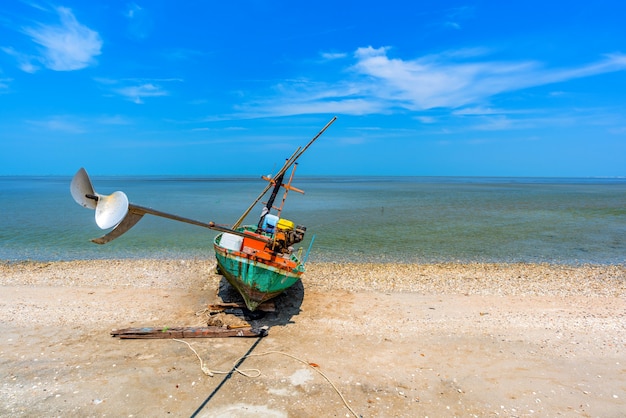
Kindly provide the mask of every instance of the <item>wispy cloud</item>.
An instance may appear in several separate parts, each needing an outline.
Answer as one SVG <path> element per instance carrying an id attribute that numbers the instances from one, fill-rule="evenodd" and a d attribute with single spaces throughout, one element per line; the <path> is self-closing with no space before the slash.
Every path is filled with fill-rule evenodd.
<path id="1" fill-rule="evenodd" d="M 9 83 L 13 80 L 10 78 L 0 78 L 0 93 L 4 90 L 8 89 L 9 87 Z"/>
<path id="2" fill-rule="evenodd" d="M 41 68 L 39 65 L 35 64 L 39 59 L 35 56 L 24 54 L 15 50 L 14 48 L 10 47 L 1 47 L 0 49 L 7 54 L 13 56 L 17 60 L 18 66 L 22 71 L 33 74 Z"/>
<path id="3" fill-rule="evenodd" d="M 33 27 L 27 27 L 23 29 L 24 33 L 31 37 L 32 41 L 40 46 L 39 53 L 35 58 L 47 68 L 56 71 L 69 71 L 83 69 L 95 63 L 95 57 L 101 54 L 102 41 L 98 33 L 77 21 L 70 8 L 56 7 L 56 11 L 60 20 L 60 24 L 46 24 L 40 23 Z M 37 71 L 37 66 L 32 63 L 32 56 L 11 50 L 21 63 L 20 68 L 25 71 L 32 72 Z"/>
<path id="4" fill-rule="evenodd" d="M 127 32 L 132 39 L 137 40 L 142 40 L 148 38 L 152 30 L 153 22 L 148 12 L 148 10 L 140 6 L 134 2 L 132 2 L 127 5 L 124 15 L 128 22 Z"/>
<path id="5" fill-rule="evenodd" d="M 551 84 L 626 69 L 626 55 L 611 54 L 596 62 L 569 68 L 548 68 L 538 61 L 498 61 L 489 59 L 486 51 L 480 48 L 449 51 L 409 60 L 390 57 L 390 48 L 363 47 L 356 50 L 353 56 L 353 64 L 343 72 L 337 73 L 347 77 L 321 83 L 309 80 L 285 83 L 275 86 L 275 92 L 281 97 L 273 97 L 269 100 L 250 102 L 239 107 L 239 111 L 269 115 L 287 115 L 321 113 L 339 113 L 359 115 L 377 113 L 387 113 L 398 110 L 417 112 L 436 108 L 455 109 L 471 107 L 475 110 L 483 106 L 494 96 L 533 87 Z"/>
<path id="6" fill-rule="evenodd" d="M 326 83 L 307 80 L 293 80 L 275 86 L 274 91 L 280 97 L 279 101 L 274 97 L 246 103 L 236 107 L 243 117 L 249 118 L 271 116 L 283 116 L 309 114 L 330 113 L 362 115 L 387 112 L 384 106 L 378 101 L 361 96 L 361 86 L 354 85 L 347 81 L 342 81 L 335 83 Z"/>
<path id="7" fill-rule="evenodd" d="M 437 119 L 431 116 L 418 116 L 416 119 L 425 124 L 431 124 L 436 123 Z"/>
<path id="8" fill-rule="evenodd" d="M 349 55 L 348 54 L 339 52 L 324 52 L 320 54 L 323 59 L 326 60 L 335 60 L 345 58 Z"/>
<path id="9" fill-rule="evenodd" d="M 490 115 L 506 113 L 510 113 L 510 111 L 494 109 L 489 107 L 477 106 L 473 107 L 466 107 L 461 109 L 455 110 L 451 113 L 454 115 L 465 116 L 470 115 Z"/>
<path id="10" fill-rule="evenodd" d="M 117 80 L 106 78 L 96 78 L 95 80 L 115 94 L 123 97 L 137 104 L 143 104 L 145 98 L 168 96 L 169 92 L 161 84 L 171 82 L 180 82 L 183 80 L 175 78 L 153 79 L 125 79 Z"/>
<path id="11" fill-rule="evenodd" d="M 139 85 L 124 87 L 115 90 L 117 93 L 127 98 L 137 104 L 141 104 L 144 103 L 143 99 L 147 97 L 154 97 L 165 96 L 169 94 L 160 86 L 150 83 L 146 83 Z"/>
<path id="12" fill-rule="evenodd" d="M 370 77 L 378 87 L 373 92 L 374 97 L 395 103 L 410 110 L 420 110 L 438 107 L 455 108 L 472 104 L 479 104 L 498 94 L 585 77 L 598 74 L 626 69 L 626 56 L 616 54 L 607 56 L 601 61 L 579 67 L 569 68 L 550 69 L 535 61 L 520 61 L 514 62 L 492 61 L 482 56 L 472 57 L 445 53 L 413 60 L 392 59 L 388 57 L 388 48 L 368 48 L 358 48 L 355 55 L 357 62 L 353 68 L 359 75 Z"/>
<path id="13" fill-rule="evenodd" d="M 9 89 L 9 84 L 12 80 L 12 78 L 7 78 L 3 77 L 3 72 L 1 68 L 0 69 L 0 94 L 4 93 L 5 91 Z"/>
<path id="14" fill-rule="evenodd" d="M 66 115 L 53 115 L 37 119 L 31 119 L 26 121 L 27 124 L 38 130 L 50 132 L 57 132 L 67 134 L 84 134 L 94 130 L 94 127 L 102 128 L 133 125 L 133 121 L 125 116 L 119 115 L 82 116 L 78 115 L 64 114 Z"/>
<path id="15" fill-rule="evenodd" d="M 552 110 L 548 112 L 536 109 L 511 111 L 505 110 L 483 109 L 477 108 L 469 111 L 451 112 L 450 116 L 456 118 L 456 122 L 447 129 L 446 134 L 474 131 L 505 131 L 534 129 L 538 127 L 570 128 L 580 123 L 589 126 L 606 127 L 620 126 L 624 124 L 624 117 L 620 114 L 621 109 L 601 108 L 582 108 L 574 109 L 568 108 L 557 111 Z"/>
<path id="16" fill-rule="evenodd" d="M 453 8 L 447 10 L 445 14 L 445 20 L 443 24 L 444 27 L 451 28 L 457 30 L 463 29 L 459 22 L 471 18 L 473 15 L 474 11 L 473 7 L 465 6 L 461 7 Z"/>
<path id="17" fill-rule="evenodd" d="M 58 115 L 38 120 L 28 120 L 27 122 L 32 126 L 45 131 L 49 131 L 60 132 L 68 134 L 82 134 L 88 131 L 87 130 L 83 122 L 78 121 L 77 119 L 71 116 L 62 115 Z"/>
<path id="18" fill-rule="evenodd" d="M 355 54 L 356 62 L 353 68 L 356 74 L 367 77 L 371 83 L 367 88 L 372 96 L 378 100 L 382 100 L 410 110 L 421 110 L 439 107 L 454 108 L 480 102 L 486 98 L 502 92 L 528 87 L 536 83 L 536 77 L 539 64 L 532 62 L 465 62 L 453 60 L 446 56 L 431 56 L 409 61 L 388 57 L 388 48 L 377 48 L 368 47 L 358 49 Z"/>

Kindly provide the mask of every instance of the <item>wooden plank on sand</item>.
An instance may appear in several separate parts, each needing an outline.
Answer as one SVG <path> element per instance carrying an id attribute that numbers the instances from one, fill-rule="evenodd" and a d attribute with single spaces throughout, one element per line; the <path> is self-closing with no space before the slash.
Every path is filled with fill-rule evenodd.
<path id="1" fill-rule="evenodd" d="M 183 338 L 213 338 L 236 337 L 265 337 L 268 333 L 267 327 L 257 328 L 246 327 L 244 328 L 235 328 L 211 326 L 205 327 L 147 327 L 137 328 L 115 329 L 111 331 L 111 336 L 123 339 L 160 339 Z"/>

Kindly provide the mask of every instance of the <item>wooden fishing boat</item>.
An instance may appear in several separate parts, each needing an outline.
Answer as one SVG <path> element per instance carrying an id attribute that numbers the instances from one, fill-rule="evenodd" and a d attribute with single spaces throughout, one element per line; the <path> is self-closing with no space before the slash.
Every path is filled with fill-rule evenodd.
<path id="1" fill-rule="evenodd" d="M 215 253 L 218 265 L 218 270 L 243 297 L 248 309 L 254 310 L 262 303 L 278 295 L 296 283 L 301 277 L 305 270 L 304 262 L 289 249 L 285 254 L 273 249 L 271 245 L 275 242 L 273 235 L 258 234 L 247 226 L 239 229 L 247 234 L 243 238 L 229 233 L 222 233 L 217 236 L 214 242 Z M 251 238 L 253 236 L 270 238 L 267 243 Z M 280 235 L 283 232 L 275 232 Z"/>
<path id="2" fill-rule="evenodd" d="M 70 190 L 75 201 L 83 207 L 95 210 L 96 224 L 103 229 L 111 229 L 107 234 L 91 241 L 103 245 L 122 235 L 131 228 L 146 214 L 162 217 L 219 231 L 213 243 L 218 270 L 242 296 L 248 308 L 253 311 L 262 303 L 280 294 L 300 280 L 305 270 L 305 265 L 311 246 L 303 256 L 301 247 L 297 252 L 293 246 L 301 242 L 306 232 L 306 227 L 280 217 L 289 191 L 304 193 L 292 185 L 298 158 L 324 133 L 324 131 L 336 120 L 335 116 L 324 128 L 303 147 L 297 149 L 274 176 L 262 176 L 269 183 L 242 215 L 230 228 L 211 222 L 206 223 L 129 203 L 127 196 L 122 191 L 117 191 L 110 195 L 97 194 L 84 168 L 79 169 L 71 183 Z M 244 221 L 271 189 L 270 197 L 263 204 L 261 215 L 257 223 L 244 225 Z M 283 190 L 282 200 L 278 206 L 274 205 L 281 190 Z"/>
<path id="3" fill-rule="evenodd" d="M 293 246 L 302 241 L 307 228 L 301 225 L 297 226 L 291 221 L 279 217 L 283 207 L 273 207 L 273 198 L 280 187 L 286 187 L 283 205 L 288 190 L 300 190 L 290 186 L 294 171 L 287 184 L 265 178 L 274 184 L 274 190 L 264 209 L 258 224 L 236 227 L 235 231 L 242 235 L 224 231 L 215 237 L 214 246 L 219 271 L 242 296 L 249 310 L 254 310 L 260 304 L 278 295 L 296 283 L 305 271 L 304 262 L 299 254 L 295 254 Z M 276 209 L 276 214 L 271 214 L 270 209 Z"/>

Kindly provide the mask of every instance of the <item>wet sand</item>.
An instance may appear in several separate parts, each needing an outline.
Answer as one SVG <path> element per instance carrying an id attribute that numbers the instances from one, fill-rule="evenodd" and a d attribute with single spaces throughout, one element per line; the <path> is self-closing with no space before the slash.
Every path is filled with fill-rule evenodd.
<path id="1" fill-rule="evenodd" d="M 433 416 L 577 416 L 620 417 L 626 407 L 626 266 L 566 266 L 515 264 L 310 264 L 303 282 L 276 300 L 277 311 L 250 323 L 271 328 L 266 338 L 186 339 L 199 357 L 183 342 L 172 340 L 120 340 L 110 336 L 110 329 L 147 326 L 197 326 L 207 324 L 206 306 L 216 300 L 222 279 L 214 273 L 214 260 L 101 260 L 45 263 L 0 263 L 0 416 L 233 416 L 308 417 L 331 416 L 398 417 Z M 246 353 L 238 372 L 228 374 Z"/>

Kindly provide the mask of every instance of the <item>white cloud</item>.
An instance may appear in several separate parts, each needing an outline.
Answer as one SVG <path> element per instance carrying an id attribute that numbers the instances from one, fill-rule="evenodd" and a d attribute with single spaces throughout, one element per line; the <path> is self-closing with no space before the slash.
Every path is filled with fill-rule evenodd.
<path id="1" fill-rule="evenodd" d="M 99 34 L 78 22 L 70 9 L 62 6 L 56 9 L 60 19 L 60 24 L 40 24 L 35 27 L 24 28 L 23 32 L 30 36 L 34 42 L 41 46 L 39 60 L 46 68 L 57 71 L 69 71 L 83 69 L 95 63 L 94 57 L 100 55 L 102 44 Z M 23 64 L 19 66 L 25 71 L 30 72 L 36 70 L 36 66 Z"/>
<path id="2" fill-rule="evenodd" d="M 12 78 L 0 78 L 0 91 L 9 88 L 9 83 L 14 80 L 10 79 Z"/>
<path id="3" fill-rule="evenodd" d="M 140 6 L 133 2 L 127 5 L 128 9 L 124 15 L 126 17 L 130 19 L 134 18 L 135 16 L 143 10 Z"/>
<path id="4" fill-rule="evenodd" d="M 324 52 L 326 53 L 321 53 L 322 58 L 326 60 L 333 60 L 345 58 L 348 56 L 346 53 L 338 53 Z"/>
<path id="5" fill-rule="evenodd" d="M 437 119 L 433 117 L 429 116 L 420 116 L 416 118 L 416 119 L 425 124 L 429 124 L 436 123 L 437 121 Z"/>
<path id="6" fill-rule="evenodd" d="M 538 63 L 531 61 L 507 62 L 475 59 L 471 61 L 452 59 L 446 54 L 413 60 L 389 59 L 388 48 L 377 48 L 368 47 L 358 49 L 355 54 L 357 61 L 353 69 L 360 75 L 368 77 L 377 88 L 371 91 L 374 97 L 396 103 L 410 110 L 420 110 L 438 107 L 453 108 L 480 103 L 495 95 L 527 88 L 555 83 L 598 74 L 626 69 L 626 56 L 618 54 L 609 55 L 602 61 L 575 68 L 547 69 Z"/>
<path id="7" fill-rule="evenodd" d="M 457 30 L 460 30 L 461 28 L 460 24 L 456 22 L 454 22 L 448 21 L 450 22 L 446 22 L 445 21 L 444 26 Z"/>
<path id="8" fill-rule="evenodd" d="M 300 115 L 307 114 L 342 114 L 363 115 L 375 113 L 384 113 L 384 109 L 380 108 L 375 102 L 362 99 L 344 99 L 342 100 L 308 101 L 297 103 L 296 102 L 277 104 L 266 107 L 265 111 L 269 111 L 274 116 Z"/>
<path id="9" fill-rule="evenodd" d="M 288 82 L 282 83 L 274 87 L 275 92 L 282 97 L 279 101 L 274 98 L 245 103 L 235 108 L 244 113 L 243 117 L 285 116 L 290 115 L 329 113 L 334 113 L 358 115 L 388 112 L 381 103 L 360 96 L 361 87 L 347 82 L 340 82 L 330 84 L 305 80 L 295 80 Z"/>
<path id="10" fill-rule="evenodd" d="M 280 97 L 241 105 L 239 109 L 247 112 L 268 115 L 281 115 L 315 113 L 338 113 L 358 115 L 377 113 L 389 113 L 395 110 L 420 111 L 437 108 L 456 109 L 466 108 L 464 113 L 499 113 L 485 106 L 493 96 L 533 87 L 551 84 L 594 75 L 626 69 L 626 55 L 618 54 L 607 55 L 600 61 L 577 67 L 550 69 L 536 61 L 498 61 L 488 59 L 486 50 L 478 48 L 449 51 L 410 60 L 390 57 L 390 47 L 374 48 L 370 46 L 356 49 L 354 56 L 354 63 L 348 70 L 339 74 L 349 74 L 346 78 L 322 83 L 307 80 L 289 81 L 274 87 Z"/>
<path id="11" fill-rule="evenodd" d="M 472 127 L 473 130 L 488 131 L 510 130 L 513 126 L 521 122 L 513 120 L 506 116 L 502 115 L 497 115 L 495 116 L 481 118 L 481 123 L 478 124 Z M 521 123 L 528 123 L 528 121 L 525 121 Z"/>
<path id="12" fill-rule="evenodd" d="M 0 93 L 9 88 L 9 83 L 13 81 L 13 79 L 11 78 L 4 78 L 2 77 L 3 73 L 2 69 L 0 67 Z"/>
<path id="13" fill-rule="evenodd" d="M 7 54 L 15 57 L 18 62 L 18 67 L 23 71 L 31 74 L 35 72 L 41 68 L 32 62 L 37 60 L 37 58 L 29 55 L 20 53 L 11 47 L 1 47 L 0 49 Z"/>
<path id="14" fill-rule="evenodd" d="M 127 5 L 127 9 L 124 15 L 127 18 L 128 22 L 127 32 L 130 38 L 137 40 L 142 40 L 147 38 L 152 31 L 153 23 L 148 11 L 144 8 L 133 2 Z"/>
<path id="15" fill-rule="evenodd" d="M 72 117 L 68 116 L 53 116 L 48 118 L 40 120 L 32 120 L 26 121 L 31 125 L 43 130 L 60 132 L 70 134 L 81 134 L 86 132 L 84 124 Z"/>
<path id="16" fill-rule="evenodd" d="M 140 104 L 144 103 L 142 98 L 151 97 L 167 96 L 168 92 L 164 90 L 159 86 L 151 83 L 145 83 L 138 85 L 124 87 L 114 90 L 119 94 L 134 102 L 135 103 Z"/>
<path id="17" fill-rule="evenodd" d="M 38 119 L 26 120 L 28 124 L 36 129 L 51 132 L 58 132 L 66 134 L 83 134 L 88 132 L 94 128 L 100 129 L 114 128 L 120 126 L 128 126 L 133 124 L 133 120 L 121 115 L 109 115 L 105 114 L 98 116 L 85 116 L 66 114 L 54 115 Z"/>
<path id="18" fill-rule="evenodd" d="M 371 93 L 377 98 L 396 103 L 402 107 L 411 110 L 422 110 L 440 107 L 453 108 L 479 102 L 498 93 L 529 86 L 538 65 L 531 62 L 511 63 L 489 62 L 466 62 L 450 61 L 434 55 L 420 59 L 407 61 L 399 59 L 391 59 L 387 56 L 388 48 L 377 48 L 368 47 L 358 49 L 355 54 L 357 62 L 353 68 L 358 75 L 368 77 L 374 88 Z"/>
<path id="19" fill-rule="evenodd" d="M 510 111 L 498 110 L 492 108 L 479 106 L 473 107 L 468 107 L 456 110 L 451 113 L 454 115 L 466 116 L 469 115 L 489 115 L 505 113 L 510 113 Z"/>
<path id="20" fill-rule="evenodd" d="M 473 17 L 474 11 L 473 7 L 465 6 L 454 8 L 446 10 L 446 20 L 443 24 L 444 27 L 451 28 L 459 31 L 462 27 L 459 21 L 468 19 Z"/>
<path id="21" fill-rule="evenodd" d="M 366 138 L 362 137 L 354 137 L 346 136 L 348 137 L 343 137 L 336 139 L 336 143 L 339 145 L 345 145 L 349 146 L 356 145 L 360 145 L 364 144 L 368 142 Z"/>
<path id="22" fill-rule="evenodd" d="M 169 92 L 160 84 L 164 83 L 177 82 L 182 82 L 183 80 L 179 78 L 166 78 L 150 79 L 132 78 L 118 79 L 120 80 L 99 77 L 93 79 L 106 89 L 111 91 L 117 95 L 121 95 L 128 100 L 132 101 L 137 104 L 144 104 L 144 98 L 168 96 Z"/>

